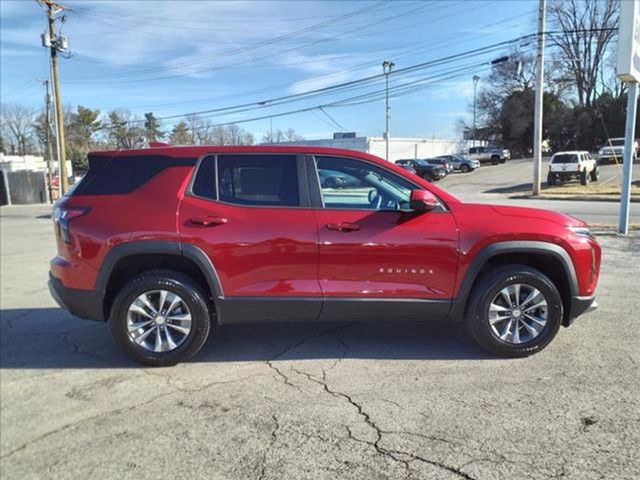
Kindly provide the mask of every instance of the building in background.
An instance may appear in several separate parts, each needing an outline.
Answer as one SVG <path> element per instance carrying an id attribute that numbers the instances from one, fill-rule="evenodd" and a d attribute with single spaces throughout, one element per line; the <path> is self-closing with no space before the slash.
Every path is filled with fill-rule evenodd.
<path id="1" fill-rule="evenodd" d="M 427 158 L 441 155 L 467 152 L 472 142 L 467 140 L 452 140 L 440 139 L 392 137 L 389 141 L 389 160 L 393 162 L 400 159 L 406 159 Z M 336 132 L 331 139 L 306 140 L 283 143 L 289 145 L 307 145 L 349 149 L 361 151 L 375 155 L 381 158 L 385 158 L 385 149 L 386 143 L 384 137 L 356 136 L 356 132 Z M 476 145 L 482 144 L 477 140 Z"/>

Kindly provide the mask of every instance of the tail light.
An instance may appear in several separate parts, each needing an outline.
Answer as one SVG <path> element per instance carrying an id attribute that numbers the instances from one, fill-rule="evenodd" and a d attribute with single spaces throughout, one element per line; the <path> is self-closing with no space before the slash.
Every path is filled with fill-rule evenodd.
<path id="1" fill-rule="evenodd" d="M 87 207 L 67 207 L 63 205 L 60 205 L 55 208 L 53 216 L 58 235 L 62 238 L 65 243 L 69 244 L 71 243 L 70 226 L 71 221 L 86 214 L 91 210 Z"/>

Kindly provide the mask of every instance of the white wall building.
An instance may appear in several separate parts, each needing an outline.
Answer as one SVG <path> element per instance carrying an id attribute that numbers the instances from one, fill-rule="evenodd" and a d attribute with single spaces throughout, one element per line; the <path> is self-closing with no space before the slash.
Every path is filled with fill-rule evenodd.
<path id="1" fill-rule="evenodd" d="M 472 141 L 462 140 L 450 140 L 440 139 L 391 137 L 389 143 L 389 160 L 393 161 L 401 159 L 425 158 L 448 154 L 466 152 L 471 145 Z M 353 136 L 348 137 L 314 140 L 307 140 L 284 143 L 290 145 L 308 145 L 350 149 L 362 151 L 385 159 L 386 143 L 383 137 L 360 137 Z"/>
<path id="2" fill-rule="evenodd" d="M 9 172 L 22 171 L 38 171 L 47 172 L 47 163 L 42 156 L 24 155 L 25 156 L 11 155 L 5 155 L 0 152 L 0 170 Z M 71 176 L 72 168 L 71 161 L 67 160 L 67 171 Z M 57 174 L 58 167 L 57 162 L 53 162 L 53 166 L 54 174 Z"/>

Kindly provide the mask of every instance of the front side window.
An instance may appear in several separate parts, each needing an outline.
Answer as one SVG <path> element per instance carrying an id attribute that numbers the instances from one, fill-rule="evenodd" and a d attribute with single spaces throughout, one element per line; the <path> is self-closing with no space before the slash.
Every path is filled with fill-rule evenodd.
<path id="1" fill-rule="evenodd" d="M 219 201 L 242 205 L 261 206 L 293 207 L 300 205 L 296 155 L 220 155 L 218 159 L 218 183 Z"/>
<path id="2" fill-rule="evenodd" d="M 316 160 L 324 208 L 345 209 L 391 210 L 408 209 L 411 191 L 415 186 L 394 173 L 370 163 L 351 159 L 336 157 L 317 157 Z"/>

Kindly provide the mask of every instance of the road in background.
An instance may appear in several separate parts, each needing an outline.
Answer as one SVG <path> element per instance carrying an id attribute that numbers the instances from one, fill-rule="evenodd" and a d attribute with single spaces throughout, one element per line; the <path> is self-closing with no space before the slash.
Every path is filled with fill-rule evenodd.
<path id="1" fill-rule="evenodd" d="M 617 226 L 618 222 L 619 202 L 597 201 L 557 200 L 543 200 L 523 198 L 509 198 L 509 196 L 520 194 L 527 194 L 531 192 L 532 159 L 512 160 L 504 164 L 496 165 L 485 165 L 473 172 L 465 174 L 461 173 L 451 174 L 435 184 L 454 194 L 464 201 L 514 205 L 557 210 L 582 219 L 592 224 L 608 224 Z M 599 183 L 620 184 L 621 168 L 616 165 L 609 164 L 600 166 L 601 171 Z M 630 209 L 630 224 L 640 224 L 640 203 L 632 203 Z M 640 180 L 640 165 L 634 165 L 634 181 Z M 543 175 L 546 179 L 548 160 L 543 163 Z"/>

